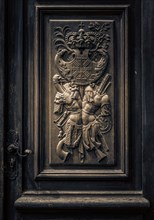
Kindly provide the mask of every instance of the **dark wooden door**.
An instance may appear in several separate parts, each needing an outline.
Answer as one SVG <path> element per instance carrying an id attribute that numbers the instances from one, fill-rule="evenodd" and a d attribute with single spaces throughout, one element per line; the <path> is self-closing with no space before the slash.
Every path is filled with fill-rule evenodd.
<path id="1" fill-rule="evenodd" d="M 0 111 L 1 177 L 1 219 L 10 220 L 87 219 L 118 220 L 154 220 L 154 161 L 154 113 L 154 105 L 153 42 L 154 0 L 100 0 L 90 1 L 42 0 L 1 0 L 0 6 L 1 14 L 0 40 L 1 60 L 1 85 L 0 92 L 1 107 Z"/>

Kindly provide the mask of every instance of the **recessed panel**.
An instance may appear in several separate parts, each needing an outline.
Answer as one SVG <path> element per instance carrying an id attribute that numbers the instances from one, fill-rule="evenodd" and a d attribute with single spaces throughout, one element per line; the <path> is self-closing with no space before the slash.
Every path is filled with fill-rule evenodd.
<path id="1" fill-rule="evenodd" d="M 113 124 L 114 118 L 113 108 L 114 84 L 114 70 L 113 59 L 114 55 L 113 44 L 113 21 L 92 20 L 68 21 L 56 21 L 50 20 L 51 38 L 51 63 L 51 86 L 50 90 L 51 98 L 50 97 L 51 105 L 50 120 L 51 126 L 51 151 L 50 158 L 51 164 L 61 163 L 64 164 L 114 164 L 114 128 Z M 52 138 L 52 134 L 55 134 L 55 138 Z"/>
<path id="2" fill-rule="evenodd" d="M 79 16 L 77 8 L 60 10 L 60 6 L 56 9 L 50 7 L 46 8 L 37 7 L 36 16 L 36 72 L 38 75 L 37 89 L 38 89 L 37 97 L 39 108 L 38 107 L 39 127 L 38 134 L 40 142 L 38 147 L 40 154 L 39 166 L 42 171 L 40 175 L 65 175 L 65 173 L 75 175 L 81 173 L 85 174 L 110 175 L 125 175 L 127 159 L 126 151 L 127 149 L 127 133 L 125 129 L 127 126 L 127 67 L 126 59 L 127 55 L 127 7 L 121 8 L 116 7 L 112 10 L 109 8 L 100 8 L 82 10 Z"/>

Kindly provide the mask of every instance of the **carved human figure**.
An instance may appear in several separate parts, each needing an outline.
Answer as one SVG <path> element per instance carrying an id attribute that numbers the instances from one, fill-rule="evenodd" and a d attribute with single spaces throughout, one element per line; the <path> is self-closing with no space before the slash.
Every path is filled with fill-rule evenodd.
<path id="1" fill-rule="evenodd" d="M 60 130 L 59 134 L 59 138 L 61 139 L 58 144 L 56 149 L 57 153 L 60 158 L 61 159 L 65 161 L 70 153 L 72 153 L 72 149 L 74 149 L 78 145 L 81 138 L 81 135 L 82 131 L 81 132 L 82 124 L 82 114 L 81 110 L 82 106 L 82 102 L 79 90 L 77 86 L 73 83 L 68 83 L 62 84 L 61 82 L 61 78 L 58 74 L 53 77 L 53 81 L 58 92 L 56 95 L 55 100 L 55 113 L 60 115 L 60 116 L 55 122 Z M 64 150 L 64 145 L 66 146 L 66 150 Z"/>
<path id="2" fill-rule="evenodd" d="M 94 150 L 95 153 L 98 161 L 100 161 L 105 157 L 107 156 L 108 147 L 103 136 L 103 132 L 104 134 L 106 129 L 110 129 L 111 122 L 110 122 L 104 127 L 103 121 L 104 117 L 108 119 L 111 115 L 111 111 L 109 97 L 107 94 L 100 94 L 97 90 L 95 84 L 94 84 L 87 86 L 85 89 L 85 94 L 83 98 L 82 107 L 82 121 L 83 125 L 82 130 L 83 143 L 83 147 L 88 151 Z"/>
<path id="3" fill-rule="evenodd" d="M 55 97 L 55 103 L 54 114 L 60 115 L 55 122 L 60 130 L 59 135 L 60 140 L 56 148 L 59 158 L 65 161 L 71 153 L 73 155 L 73 149 L 78 148 L 81 163 L 85 160 L 86 151 L 94 151 L 98 162 L 107 156 L 108 147 L 102 134 L 108 132 L 111 127 L 111 108 L 109 99 L 108 95 L 103 92 L 104 85 L 103 81 L 99 87 L 93 83 L 85 88 L 83 99 L 82 98 L 78 86 L 73 83 L 63 83 L 61 77 L 57 74 L 53 77 L 53 81 L 57 90 L 57 93 Z"/>

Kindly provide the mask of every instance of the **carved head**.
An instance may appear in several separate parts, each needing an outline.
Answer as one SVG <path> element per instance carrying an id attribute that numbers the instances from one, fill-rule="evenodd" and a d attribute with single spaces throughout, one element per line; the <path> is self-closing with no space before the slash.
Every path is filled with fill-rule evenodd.
<path id="1" fill-rule="evenodd" d="M 93 102 L 94 98 L 94 89 L 90 86 L 92 85 L 90 85 L 86 87 L 85 90 L 85 97 L 87 102 Z"/>

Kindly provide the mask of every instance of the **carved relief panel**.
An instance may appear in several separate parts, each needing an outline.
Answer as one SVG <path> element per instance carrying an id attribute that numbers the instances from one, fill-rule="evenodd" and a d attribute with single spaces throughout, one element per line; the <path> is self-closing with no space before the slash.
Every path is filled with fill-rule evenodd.
<path id="1" fill-rule="evenodd" d="M 121 6 L 100 8 L 96 6 L 93 9 L 88 7 L 82 11 L 79 6 L 72 9 L 68 7 L 61 11 L 61 6 L 52 7 L 36 6 L 36 34 L 35 73 L 37 74 L 35 84 L 35 101 L 35 110 L 37 117 L 35 121 L 39 121 L 38 126 L 35 126 L 35 145 L 39 153 L 39 157 L 36 157 L 37 163 L 37 177 L 42 177 L 46 176 L 47 178 L 67 175 L 71 177 L 93 175 L 98 177 L 115 176 L 127 176 L 127 112 L 127 54 L 127 6 Z"/>
<path id="2" fill-rule="evenodd" d="M 101 163 L 103 160 L 105 164 L 109 161 L 111 164 L 114 149 L 111 135 L 105 136 L 112 130 L 112 111 L 110 98 L 107 91 L 110 90 L 113 73 L 111 68 L 113 56 L 114 51 L 113 48 L 113 38 L 112 34 L 113 26 L 113 22 L 93 21 L 83 21 L 61 22 L 61 26 L 55 26 L 55 23 L 51 21 L 54 34 L 52 36 L 55 49 L 54 53 L 55 57 L 52 63 L 55 66 L 53 79 L 53 83 L 56 89 L 56 92 L 54 100 L 54 110 L 55 118 L 54 122 L 59 130 L 58 136 L 59 140 L 56 147 L 56 153 L 52 158 L 56 161 L 56 154 L 62 162 L 67 163 L 73 163 L 77 162 L 82 163 Z M 111 45 L 111 54 L 108 50 Z M 110 155 L 109 151 L 113 152 Z"/>

